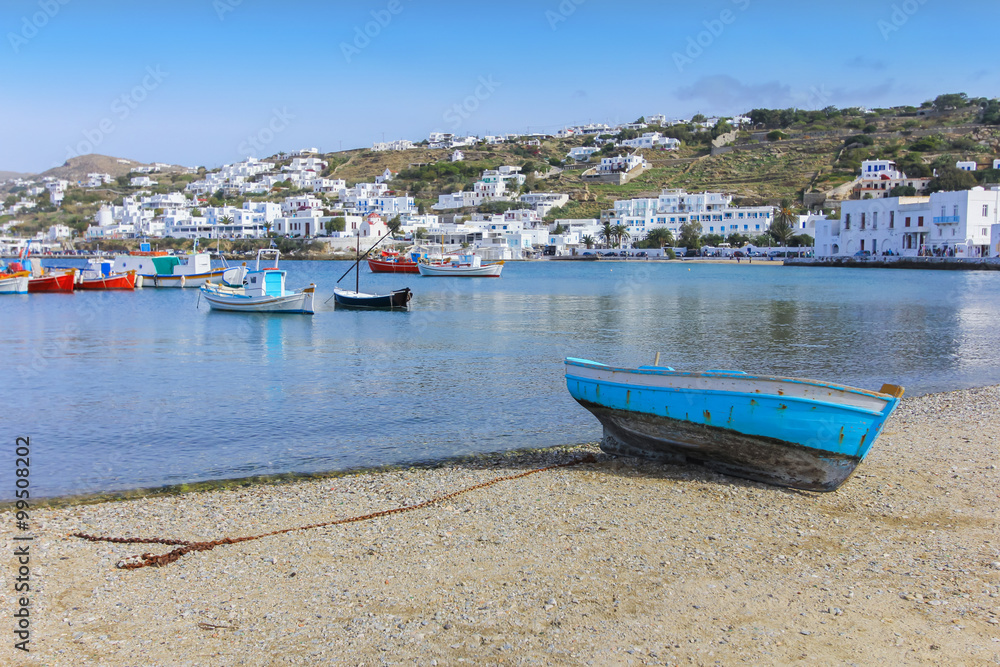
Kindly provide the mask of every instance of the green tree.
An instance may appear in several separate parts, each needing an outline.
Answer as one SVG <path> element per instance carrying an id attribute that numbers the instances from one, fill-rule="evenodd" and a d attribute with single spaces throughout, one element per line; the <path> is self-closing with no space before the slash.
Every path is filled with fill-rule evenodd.
<path id="1" fill-rule="evenodd" d="M 779 141 L 786 138 L 787 135 L 779 130 L 774 130 L 769 132 L 766 136 L 769 141 Z"/>
<path id="2" fill-rule="evenodd" d="M 341 232 L 345 231 L 346 227 L 346 217 L 338 216 L 332 218 L 325 223 L 325 228 L 328 234 L 332 234 L 334 231 Z"/>
<path id="3" fill-rule="evenodd" d="M 554 235 L 561 235 L 565 233 L 565 228 L 561 223 L 557 223 L 557 224 L 553 232 Z"/>
<path id="4" fill-rule="evenodd" d="M 942 94 L 935 98 L 933 105 L 936 109 L 941 110 L 952 108 L 961 108 L 966 107 L 969 101 L 966 93 L 955 93 L 953 94 Z"/>
<path id="5" fill-rule="evenodd" d="M 582 240 L 585 245 L 587 249 L 592 249 L 595 244 L 595 239 L 589 235 L 585 235 Z"/>
<path id="6" fill-rule="evenodd" d="M 699 249 L 701 246 L 702 225 L 698 222 L 690 221 L 681 225 L 679 239 L 678 241 L 680 245 L 688 249 Z"/>
<path id="7" fill-rule="evenodd" d="M 769 231 L 770 235 L 783 245 L 787 245 L 788 241 L 795 233 L 797 217 L 794 211 L 790 200 L 784 198 L 775 210 L 774 216 Z"/>
<path id="8" fill-rule="evenodd" d="M 608 221 L 603 223 L 603 225 L 599 235 L 605 247 L 611 247 L 615 237 L 615 226 Z"/>
<path id="9" fill-rule="evenodd" d="M 968 190 L 977 185 L 976 179 L 973 173 L 961 170 L 953 166 L 945 166 L 938 169 L 936 177 L 930 181 L 927 190 L 932 193 L 942 191 L 959 191 Z"/>
<path id="10" fill-rule="evenodd" d="M 631 237 L 627 226 L 623 223 L 619 223 L 614 226 L 614 236 L 616 243 L 616 247 L 620 247 L 623 246 L 630 241 Z"/>
<path id="11" fill-rule="evenodd" d="M 909 185 L 897 185 L 888 192 L 888 197 L 914 196 L 917 194 L 916 187 Z"/>
<path id="12" fill-rule="evenodd" d="M 401 217 L 398 213 L 397 215 L 387 222 L 388 229 L 392 235 L 398 234 L 402 226 Z"/>
<path id="13" fill-rule="evenodd" d="M 731 246 L 736 247 L 741 247 L 747 244 L 750 240 L 749 236 L 742 234 L 738 233 L 734 233 L 727 236 L 727 241 Z"/>
<path id="14" fill-rule="evenodd" d="M 649 231 L 645 240 L 645 247 L 650 248 L 662 248 L 673 245 L 674 241 L 673 235 L 671 231 L 665 227 L 656 227 Z"/>

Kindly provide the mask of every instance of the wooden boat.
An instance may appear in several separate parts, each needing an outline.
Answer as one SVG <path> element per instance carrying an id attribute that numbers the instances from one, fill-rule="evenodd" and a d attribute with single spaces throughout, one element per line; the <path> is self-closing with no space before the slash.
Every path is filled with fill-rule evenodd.
<path id="1" fill-rule="evenodd" d="M 696 463 L 720 473 L 802 490 L 833 491 L 842 485 L 864 459 L 904 393 L 902 388 L 886 384 L 877 392 L 813 380 L 751 375 L 738 371 L 680 372 L 668 367 L 642 366 L 637 369 L 617 368 L 582 359 L 565 359 L 567 388 L 574 399 L 596 416 L 605 429 L 600 448 L 609 453 L 679 463 Z"/>
<path id="2" fill-rule="evenodd" d="M 115 273 L 126 273 L 134 270 L 142 277 L 141 286 L 146 287 L 199 287 L 209 282 L 223 283 L 237 285 L 241 274 L 240 267 L 229 267 L 211 268 L 211 253 L 199 253 L 183 256 L 172 255 L 161 252 L 152 252 L 147 251 L 116 256 L 111 271 Z"/>
<path id="3" fill-rule="evenodd" d="M 419 263 L 418 269 L 421 276 L 436 277 L 500 277 L 504 265 L 503 261 L 483 265 L 480 257 L 473 255 L 463 255 L 457 260 L 450 263 L 438 264 L 429 264 Z"/>
<path id="4" fill-rule="evenodd" d="M 138 276 L 136 271 L 132 270 L 121 274 L 112 273 L 107 275 L 99 274 L 94 275 L 88 272 L 84 272 L 75 287 L 81 290 L 135 290 Z"/>
<path id="5" fill-rule="evenodd" d="M 360 252 L 360 236 L 358 239 L 357 260 L 351 268 L 341 276 L 338 282 L 342 281 L 353 269 L 356 279 L 356 284 L 354 292 L 335 287 L 333 297 L 336 307 L 355 309 L 390 310 L 407 310 L 412 296 L 410 289 L 406 288 L 394 291 L 389 294 L 375 294 L 361 293 L 359 287 L 360 262 L 383 240 L 388 236 L 391 232 L 378 240 L 363 256 Z"/>
<path id="6" fill-rule="evenodd" d="M 0 273 L 0 294 L 28 294 L 28 284 L 29 278 L 27 272 L 21 272 L 17 273 Z"/>
<path id="7" fill-rule="evenodd" d="M 285 289 L 286 272 L 277 268 L 279 251 L 275 249 L 262 249 L 258 251 L 256 269 L 246 272 L 242 287 L 211 283 L 202 286 L 200 295 L 205 297 L 211 309 L 224 311 L 266 313 L 289 313 L 314 314 L 315 284 L 296 291 L 289 291 Z M 274 259 L 274 266 L 261 268 L 260 264 L 262 257 L 272 255 Z"/>
<path id="8" fill-rule="evenodd" d="M 384 310 L 407 309 L 412 296 L 411 290 L 407 288 L 396 290 L 387 295 L 368 294 L 348 291 L 337 287 L 334 291 L 335 304 L 339 307 L 361 309 L 380 309 Z"/>
<path id="9" fill-rule="evenodd" d="M 73 292 L 76 275 L 76 269 L 68 269 L 64 270 L 51 270 L 38 276 L 33 276 L 28 279 L 28 293 L 51 292 Z"/>
<path id="10" fill-rule="evenodd" d="M 374 273 L 398 273 L 419 274 L 417 262 L 406 258 L 395 251 L 387 251 L 383 250 L 380 258 L 369 257 L 367 261 L 370 269 Z"/>

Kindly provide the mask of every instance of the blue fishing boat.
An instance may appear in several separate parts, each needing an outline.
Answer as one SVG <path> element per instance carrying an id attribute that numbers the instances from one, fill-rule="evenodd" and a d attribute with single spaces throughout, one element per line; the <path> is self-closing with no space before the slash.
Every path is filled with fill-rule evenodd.
<path id="1" fill-rule="evenodd" d="M 903 394 L 903 388 L 886 384 L 877 392 L 813 380 L 751 375 L 740 371 L 718 370 L 684 372 L 656 365 L 633 369 L 612 367 L 589 360 L 570 358 L 565 360 L 567 388 L 574 399 L 598 418 L 604 428 L 601 448 L 608 453 L 647 458 L 666 462 L 699 464 L 720 473 L 791 488 L 816 491 L 833 491 L 842 485 L 865 458 Z"/>

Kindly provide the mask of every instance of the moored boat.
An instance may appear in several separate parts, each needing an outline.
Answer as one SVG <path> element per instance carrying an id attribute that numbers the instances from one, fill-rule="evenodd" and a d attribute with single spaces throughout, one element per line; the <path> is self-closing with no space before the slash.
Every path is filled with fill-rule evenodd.
<path id="1" fill-rule="evenodd" d="M 374 273 L 398 273 L 419 274 L 417 262 L 404 256 L 395 251 L 382 251 L 380 258 L 370 257 L 367 260 L 370 270 Z"/>
<path id="2" fill-rule="evenodd" d="M 28 279 L 28 293 L 51 292 L 72 292 L 74 289 L 74 285 L 76 277 L 76 269 L 66 269 L 64 270 L 50 270 L 37 276 L 33 276 Z"/>
<path id="3" fill-rule="evenodd" d="M 412 294 L 409 288 L 400 289 L 385 295 L 369 294 L 344 290 L 338 287 L 334 291 L 335 305 L 339 307 L 361 309 L 398 310 L 408 309 Z"/>
<path id="4" fill-rule="evenodd" d="M 289 291 L 285 289 L 286 272 L 277 268 L 279 251 L 263 249 L 258 251 L 257 264 L 254 270 L 245 272 L 242 288 L 209 282 L 201 287 L 201 294 L 208 301 L 210 308 L 216 310 L 237 312 L 314 314 L 315 284 L 299 290 Z M 262 257 L 272 255 L 274 259 L 274 266 L 261 268 L 260 263 Z"/>
<path id="5" fill-rule="evenodd" d="M 99 274 L 94 275 L 84 271 L 75 288 L 82 290 L 132 290 L 136 289 L 138 276 L 136 271 L 132 270 L 121 274 L 112 273 L 107 275 Z"/>
<path id="6" fill-rule="evenodd" d="M 439 264 L 428 264 L 422 263 L 418 264 L 418 269 L 421 276 L 434 277 L 500 277 L 504 266 L 504 261 L 488 264 L 482 264 L 480 256 L 470 255 L 464 255 L 449 263 Z"/>
<path id="7" fill-rule="evenodd" d="M 212 268 L 210 253 L 199 253 L 183 256 L 172 255 L 167 253 L 147 251 L 117 256 L 111 269 L 112 273 L 126 273 L 133 270 L 142 277 L 141 286 L 146 287 L 199 287 L 209 282 L 237 284 L 242 274 L 241 267 L 226 267 Z"/>
<path id="8" fill-rule="evenodd" d="M 866 457 L 890 414 L 898 405 L 904 389 L 887 384 L 878 392 L 808 379 L 750 375 L 740 371 L 713 370 L 701 372 L 680 372 L 668 367 L 644 366 L 634 369 L 612 367 L 592 361 L 570 358 L 565 360 L 567 387 L 571 395 L 600 421 L 604 429 L 601 449 L 610 453 L 680 463 L 696 463 L 720 473 L 802 490 L 833 491 L 843 484 Z"/>
<path id="9" fill-rule="evenodd" d="M 28 283 L 29 279 L 28 274 L 23 272 L 15 274 L 0 273 L 0 294 L 28 294 Z"/>

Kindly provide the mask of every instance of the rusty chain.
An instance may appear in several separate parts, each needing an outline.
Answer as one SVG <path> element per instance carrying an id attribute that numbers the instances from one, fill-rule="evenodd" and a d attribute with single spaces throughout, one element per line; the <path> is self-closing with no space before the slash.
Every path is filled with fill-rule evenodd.
<path id="1" fill-rule="evenodd" d="M 78 532 L 70 535 L 90 542 L 106 542 L 120 544 L 160 544 L 180 547 L 167 553 L 159 555 L 148 553 L 123 559 L 116 564 L 117 568 L 130 570 L 151 566 L 162 567 L 178 560 L 187 553 L 211 550 L 218 546 L 245 542 L 288 533 L 363 521 L 420 509 L 445 501 L 475 490 L 486 488 L 505 481 L 510 481 L 547 471 L 597 461 L 592 454 L 572 461 L 535 469 L 512 475 L 499 477 L 468 487 L 413 505 L 375 512 L 360 516 L 339 519 L 297 527 L 282 529 L 256 535 L 233 538 L 229 537 L 210 541 L 190 541 L 159 538 L 126 538 L 90 535 Z"/>

